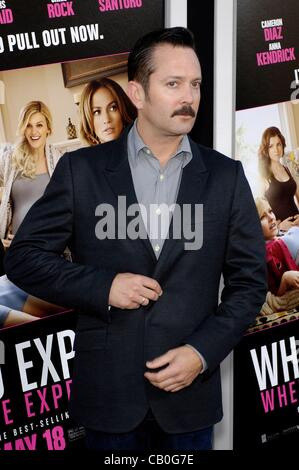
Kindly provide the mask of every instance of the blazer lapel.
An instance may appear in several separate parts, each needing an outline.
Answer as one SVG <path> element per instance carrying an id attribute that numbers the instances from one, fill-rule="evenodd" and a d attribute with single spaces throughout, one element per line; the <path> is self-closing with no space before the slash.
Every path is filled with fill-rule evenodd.
<path id="1" fill-rule="evenodd" d="M 190 139 L 190 141 L 192 152 L 192 159 L 183 170 L 181 181 L 176 203 L 180 206 L 182 212 L 183 204 L 188 204 L 194 207 L 195 204 L 204 204 L 204 194 L 209 175 L 209 172 L 206 167 L 197 145 Z M 159 281 L 161 281 L 164 275 L 169 271 L 170 267 L 175 261 L 178 255 L 180 255 L 184 250 L 184 244 L 185 240 L 169 238 L 167 238 L 164 243 L 162 250 L 155 269 L 153 277 Z M 173 224 L 173 220 L 172 218 L 169 232 L 172 233 Z"/>
<path id="2" fill-rule="evenodd" d="M 127 148 L 127 135 L 129 130 L 128 128 L 116 142 L 111 153 L 111 157 L 104 173 L 106 178 L 117 201 L 119 196 L 124 196 L 126 203 L 126 210 L 131 205 L 138 204 L 133 182 L 131 171 L 128 159 Z M 156 264 L 157 261 L 149 239 L 148 237 L 139 239 L 152 259 Z"/>

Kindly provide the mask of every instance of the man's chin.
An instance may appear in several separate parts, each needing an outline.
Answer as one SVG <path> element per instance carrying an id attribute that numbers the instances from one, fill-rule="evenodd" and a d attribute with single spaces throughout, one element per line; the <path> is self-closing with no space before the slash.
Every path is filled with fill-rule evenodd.
<path id="1" fill-rule="evenodd" d="M 177 126 L 174 130 L 177 136 L 178 135 L 184 135 L 189 133 L 192 129 L 194 124 L 194 120 L 188 122 L 190 123 L 186 123 L 183 125 Z"/>

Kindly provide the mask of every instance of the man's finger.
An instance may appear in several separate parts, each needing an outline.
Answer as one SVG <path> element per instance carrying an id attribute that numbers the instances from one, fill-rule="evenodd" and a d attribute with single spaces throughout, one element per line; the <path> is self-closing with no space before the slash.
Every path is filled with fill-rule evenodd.
<path id="1" fill-rule="evenodd" d="M 155 291 L 158 295 L 162 295 L 162 289 L 158 282 L 154 279 L 150 278 L 151 277 L 142 276 L 142 282 L 143 286 L 147 288 Z"/>
<path id="2" fill-rule="evenodd" d="M 160 384 L 166 381 L 170 380 L 174 380 L 174 376 L 175 377 L 172 371 L 171 371 L 168 366 L 166 369 L 158 372 L 151 372 L 149 371 L 145 372 L 144 376 L 151 382 L 156 384 Z"/>
<path id="3" fill-rule="evenodd" d="M 153 301 L 157 301 L 160 297 L 158 293 L 155 291 L 151 289 L 149 289 L 145 287 L 143 287 L 141 291 L 141 295 L 148 299 Z"/>
<path id="4" fill-rule="evenodd" d="M 162 370 L 155 372 L 156 369 L 151 368 L 152 370 L 145 372 L 145 374 L 146 378 L 152 382 L 155 382 L 160 384 L 163 382 L 170 380 L 174 380 L 177 376 L 178 374 L 176 370 L 174 370 L 173 366 L 168 363 L 165 365 L 167 366 L 162 368 Z"/>
<path id="5" fill-rule="evenodd" d="M 174 383 L 164 388 L 165 391 L 167 392 L 171 392 L 182 389 L 183 388 L 187 385 L 186 384 L 180 383 L 176 383 L 178 382 Z"/>
<path id="6" fill-rule="evenodd" d="M 138 302 L 131 301 L 130 304 L 125 307 L 121 308 L 124 310 L 125 309 L 136 309 L 140 308 L 140 303 Z"/>
<path id="7" fill-rule="evenodd" d="M 149 303 L 149 299 L 143 296 L 140 296 L 140 300 L 139 305 L 142 306 L 147 306 Z"/>
<path id="8" fill-rule="evenodd" d="M 176 379 L 172 377 L 167 380 L 165 380 L 161 382 L 157 382 L 155 385 L 160 388 L 166 391 L 168 391 L 168 389 L 175 388 L 182 385 L 181 383 L 178 383 L 177 379 Z"/>
<path id="9" fill-rule="evenodd" d="M 150 361 L 148 361 L 147 360 L 146 365 L 149 369 L 153 369 L 165 366 L 166 365 L 169 363 L 172 357 L 169 352 L 166 353 Z"/>
<path id="10" fill-rule="evenodd" d="M 185 389 L 187 385 L 182 385 L 184 386 L 180 386 L 176 388 L 169 390 L 168 391 L 172 393 L 177 392 L 183 389 L 184 387 Z"/>

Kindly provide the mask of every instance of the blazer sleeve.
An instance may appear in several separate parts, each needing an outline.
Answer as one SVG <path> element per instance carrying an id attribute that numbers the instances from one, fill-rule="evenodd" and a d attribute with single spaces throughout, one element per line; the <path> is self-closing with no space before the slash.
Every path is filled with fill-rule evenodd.
<path id="1" fill-rule="evenodd" d="M 109 322 L 108 300 L 111 284 L 116 273 L 98 267 L 82 265 L 65 260 L 61 255 L 65 249 L 71 242 L 74 220 L 73 194 L 74 188 L 69 154 L 65 154 L 60 160 L 47 187 L 43 196 L 32 206 L 21 225 L 5 258 L 5 268 L 8 278 L 19 287 L 31 294 L 64 307 L 78 309 L 83 313 L 99 315 L 104 321 Z"/>
<path id="2" fill-rule="evenodd" d="M 223 274 L 224 286 L 221 296 L 221 301 L 216 312 L 205 320 L 185 341 L 199 351 L 205 359 L 209 371 L 213 371 L 236 345 L 250 324 L 255 318 L 265 300 L 267 290 L 266 281 L 266 266 L 265 245 L 260 222 L 250 188 L 240 162 L 236 162 L 235 188 L 231 208 L 225 257 L 222 270 Z"/>

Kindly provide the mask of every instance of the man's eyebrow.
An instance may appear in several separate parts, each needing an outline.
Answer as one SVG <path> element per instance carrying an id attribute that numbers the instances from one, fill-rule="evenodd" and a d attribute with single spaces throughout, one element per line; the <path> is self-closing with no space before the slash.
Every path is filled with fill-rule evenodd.
<path id="1" fill-rule="evenodd" d="M 173 75 L 166 77 L 165 80 L 174 79 L 182 79 L 186 77 L 182 76 L 178 76 Z M 202 79 L 202 76 L 199 76 L 194 78 L 193 77 L 192 81 L 200 81 L 201 83 Z"/>

